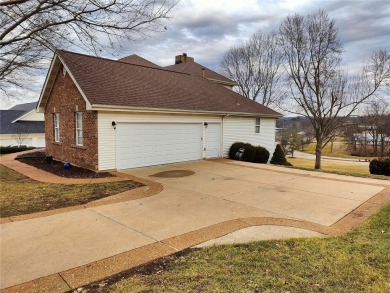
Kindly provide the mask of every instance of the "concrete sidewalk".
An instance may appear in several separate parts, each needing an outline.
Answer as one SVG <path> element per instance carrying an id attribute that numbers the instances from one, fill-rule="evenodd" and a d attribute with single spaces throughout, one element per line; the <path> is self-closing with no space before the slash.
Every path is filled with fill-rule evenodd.
<path id="1" fill-rule="evenodd" d="M 271 168 L 240 162 L 240 165 L 205 161 L 123 171 L 134 176 L 160 182 L 163 186 L 162 192 L 152 196 L 135 200 L 99 206 L 41 218 L 3 224 L 0 231 L 1 247 L 1 290 L 25 283 L 15 288 L 21 291 L 39 287 L 52 292 L 69 290 L 154 259 L 207 241 L 244 228 L 262 225 L 273 225 L 303 229 L 334 236 L 351 227 L 340 225 L 349 213 L 356 211 L 369 199 L 370 212 L 377 210 L 388 199 L 387 182 L 379 180 L 369 180 L 363 183 L 336 175 L 323 179 L 315 172 L 278 168 Z M 191 170 L 196 174 L 178 178 L 159 178 L 151 176 L 157 173 L 171 170 Z M 380 197 L 371 198 L 380 192 Z"/>
<path id="2" fill-rule="evenodd" d="M 361 161 L 356 158 L 347 158 L 337 157 L 323 156 L 321 157 L 322 161 L 326 161 L 330 162 L 341 163 L 368 166 L 369 164 L 369 162 L 365 161 Z M 309 159 L 314 161 L 315 159 L 315 155 L 299 151 L 295 150 L 294 153 L 294 157 L 298 158 Z"/>

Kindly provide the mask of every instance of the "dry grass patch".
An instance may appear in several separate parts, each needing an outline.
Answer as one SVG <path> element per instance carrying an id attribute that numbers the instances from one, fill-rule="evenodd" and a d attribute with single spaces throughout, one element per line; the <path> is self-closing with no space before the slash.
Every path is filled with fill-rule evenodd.
<path id="1" fill-rule="evenodd" d="M 122 192 L 143 186 L 142 183 L 129 180 L 118 182 L 68 185 L 58 184 L 42 183 L 31 179 L 4 166 L 0 165 L 1 191 L 0 198 L 1 202 L 0 213 L 0 217 L 7 217 L 38 212 L 78 205 L 85 204 L 91 201 L 99 199 Z"/>
<path id="2" fill-rule="evenodd" d="M 321 164 L 321 169 L 320 171 L 339 174 L 346 175 L 379 179 L 389 180 L 390 178 L 386 176 L 374 175 L 370 174 L 369 169 L 369 163 L 362 165 L 347 163 L 340 162 L 336 162 L 322 161 Z M 297 158 L 287 158 L 288 162 L 290 162 L 296 168 L 314 171 L 314 160 L 309 159 Z"/>

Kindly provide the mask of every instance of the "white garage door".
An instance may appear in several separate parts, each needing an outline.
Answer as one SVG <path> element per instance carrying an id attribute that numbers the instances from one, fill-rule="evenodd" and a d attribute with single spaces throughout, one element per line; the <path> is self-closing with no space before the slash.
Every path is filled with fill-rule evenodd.
<path id="1" fill-rule="evenodd" d="M 45 138 L 38 138 L 37 141 L 37 147 L 45 147 Z"/>
<path id="2" fill-rule="evenodd" d="M 202 159 L 202 145 L 201 147 L 202 128 L 202 124 L 156 124 L 118 123 L 116 131 L 117 138 L 116 147 L 116 163 L 117 169 L 123 169 L 172 163 L 185 161 Z"/>
<path id="3" fill-rule="evenodd" d="M 205 129 L 206 136 L 205 141 L 205 148 L 206 148 L 205 152 L 206 158 L 214 158 L 221 157 L 221 124 L 217 123 L 209 123 Z"/>

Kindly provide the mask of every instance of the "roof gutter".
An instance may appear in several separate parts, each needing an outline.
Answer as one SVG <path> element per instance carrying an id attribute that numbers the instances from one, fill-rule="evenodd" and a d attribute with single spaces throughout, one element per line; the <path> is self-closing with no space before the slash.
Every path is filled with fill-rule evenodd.
<path id="1" fill-rule="evenodd" d="M 216 111 L 208 111 L 192 110 L 160 108 L 131 107 L 123 106 L 117 106 L 97 104 L 91 104 L 92 110 L 101 111 L 129 112 L 133 112 L 140 113 L 138 112 L 149 113 L 157 113 L 180 114 L 203 115 L 219 115 L 226 116 L 230 115 L 235 116 L 243 116 L 252 117 L 256 116 L 259 117 L 274 118 L 278 118 L 284 116 L 281 114 L 273 114 L 251 113 L 238 112 Z"/>

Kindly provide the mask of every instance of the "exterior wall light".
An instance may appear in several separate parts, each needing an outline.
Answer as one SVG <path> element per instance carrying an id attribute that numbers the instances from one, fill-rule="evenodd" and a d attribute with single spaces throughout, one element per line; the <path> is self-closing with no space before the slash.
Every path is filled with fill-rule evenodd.
<path id="1" fill-rule="evenodd" d="M 207 128 L 208 127 L 208 123 L 206 122 L 204 122 L 204 126 Z"/>
<path id="2" fill-rule="evenodd" d="M 115 121 L 112 121 L 112 126 L 115 131 L 117 125 Z"/>

